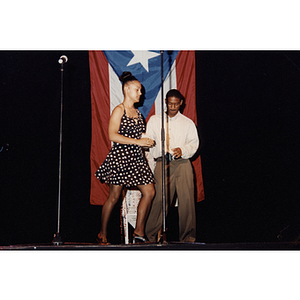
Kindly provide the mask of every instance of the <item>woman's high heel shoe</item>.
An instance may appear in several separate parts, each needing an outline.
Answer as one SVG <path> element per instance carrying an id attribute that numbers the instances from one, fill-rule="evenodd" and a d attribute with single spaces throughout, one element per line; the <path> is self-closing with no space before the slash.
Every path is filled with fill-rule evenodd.
<path id="1" fill-rule="evenodd" d="M 134 233 L 133 236 L 133 244 L 142 243 L 147 243 L 148 241 L 147 237 L 143 236 L 140 236 Z"/>
<path id="2" fill-rule="evenodd" d="M 101 233 L 99 233 L 96 239 L 97 243 L 101 245 L 109 245 L 111 244 L 107 242 L 107 238 L 105 237 L 101 237 L 100 234 Z"/>

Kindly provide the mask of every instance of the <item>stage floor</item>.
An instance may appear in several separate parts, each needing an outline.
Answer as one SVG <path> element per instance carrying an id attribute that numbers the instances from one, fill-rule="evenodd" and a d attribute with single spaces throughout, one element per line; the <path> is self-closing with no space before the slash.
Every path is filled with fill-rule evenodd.
<path id="1" fill-rule="evenodd" d="M 101 245 L 89 243 L 71 243 L 68 242 L 57 245 L 53 244 L 36 244 L 0 246 L 0 250 L 70 250 L 103 250 L 107 251 L 114 250 L 130 251 L 141 250 L 161 251 L 166 250 L 300 250 L 300 242 L 285 242 L 263 243 L 212 243 L 208 244 L 204 243 L 187 243 L 173 242 L 158 244 L 149 243 L 143 244 L 129 244 L 107 245 Z"/>

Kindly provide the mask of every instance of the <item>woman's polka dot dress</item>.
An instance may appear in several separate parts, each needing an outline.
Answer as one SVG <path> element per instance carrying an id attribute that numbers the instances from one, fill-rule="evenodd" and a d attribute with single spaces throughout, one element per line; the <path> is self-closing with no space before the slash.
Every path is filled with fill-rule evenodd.
<path id="1" fill-rule="evenodd" d="M 137 145 L 113 143 L 112 147 L 106 158 L 95 174 L 95 175 L 100 181 L 116 185 L 124 185 L 128 187 L 140 185 L 145 185 L 154 182 L 154 178 L 151 170 L 143 154 L 141 147 Z M 126 137 L 140 139 L 144 131 L 145 133 L 145 125 L 141 113 L 137 110 L 138 114 L 138 118 L 134 119 L 126 116 L 126 112 L 124 111 L 118 133 Z"/>

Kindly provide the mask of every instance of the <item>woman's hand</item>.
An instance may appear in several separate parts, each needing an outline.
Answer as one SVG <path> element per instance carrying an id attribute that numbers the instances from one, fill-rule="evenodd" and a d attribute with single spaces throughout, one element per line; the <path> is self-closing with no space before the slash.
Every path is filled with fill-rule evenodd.
<path id="1" fill-rule="evenodd" d="M 144 137 L 146 138 L 137 139 L 136 142 L 137 140 L 137 145 L 141 146 L 142 147 L 152 147 L 155 143 L 155 141 L 149 138 L 148 138 Z"/>

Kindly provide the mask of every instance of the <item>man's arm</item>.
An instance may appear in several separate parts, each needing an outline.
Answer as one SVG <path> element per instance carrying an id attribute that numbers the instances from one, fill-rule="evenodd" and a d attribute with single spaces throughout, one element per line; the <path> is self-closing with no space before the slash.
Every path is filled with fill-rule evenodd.
<path id="1" fill-rule="evenodd" d="M 188 127 L 187 127 L 185 143 L 181 148 L 182 155 L 181 156 L 182 158 L 187 159 L 191 158 L 196 152 L 198 149 L 199 145 L 199 141 L 197 129 L 194 123 L 191 121 Z"/>

